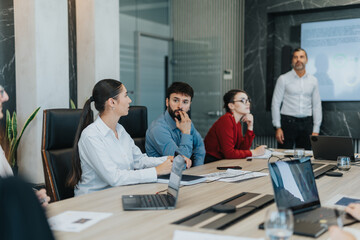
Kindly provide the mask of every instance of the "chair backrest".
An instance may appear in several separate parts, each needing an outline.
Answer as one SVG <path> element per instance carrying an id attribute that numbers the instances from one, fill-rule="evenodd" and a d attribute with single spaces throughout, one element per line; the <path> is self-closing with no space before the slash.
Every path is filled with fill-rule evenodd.
<path id="1" fill-rule="evenodd" d="M 124 116 L 120 118 L 119 122 L 125 129 L 133 139 L 135 143 L 141 150 L 144 154 L 146 152 L 145 147 L 145 139 L 146 131 L 148 127 L 147 114 L 147 108 L 144 106 L 130 106 L 129 113 L 127 116 Z"/>
<path id="2" fill-rule="evenodd" d="M 66 199 L 74 196 L 73 188 L 67 187 L 66 184 L 67 179 L 72 167 L 72 153 L 75 136 L 81 115 L 83 109 L 49 109 L 44 111 L 43 118 L 42 145 L 41 149 L 47 194 L 50 196 L 52 201 L 56 201 Z"/>

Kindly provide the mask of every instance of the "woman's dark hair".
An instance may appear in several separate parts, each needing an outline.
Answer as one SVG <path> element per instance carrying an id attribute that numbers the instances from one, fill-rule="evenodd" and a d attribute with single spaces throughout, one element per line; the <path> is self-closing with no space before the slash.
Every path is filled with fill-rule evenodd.
<path id="1" fill-rule="evenodd" d="M 233 90 L 230 90 L 224 95 L 223 99 L 224 103 L 224 107 L 226 111 L 231 113 L 231 111 L 228 105 L 230 103 L 234 103 L 234 98 L 237 93 L 245 93 L 248 97 L 248 95 L 245 91 L 238 89 L 231 89 Z"/>
<path id="2" fill-rule="evenodd" d="M 10 149 L 9 142 L 6 132 L 6 130 L 3 124 L 1 122 L 0 124 L 0 145 L 2 148 L 5 154 L 7 160 L 8 158 L 9 160 L 9 155 L 10 151 L 9 151 Z"/>
<path id="3" fill-rule="evenodd" d="M 100 114 L 104 112 L 105 108 L 105 102 L 110 98 L 116 99 L 121 92 L 123 84 L 119 81 L 111 79 L 104 79 L 95 84 L 93 89 L 92 96 L 88 99 L 84 105 L 82 114 L 79 123 L 75 137 L 73 149 L 72 164 L 72 169 L 68 181 L 68 186 L 75 187 L 81 179 L 82 172 L 79 153 L 78 146 L 78 142 L 80 138 L 82 131 L 89 125 L 93 122 L 93 113 L 91 109 L 91 102 L 94 101 L 96 110 L 98 110 Z"/>

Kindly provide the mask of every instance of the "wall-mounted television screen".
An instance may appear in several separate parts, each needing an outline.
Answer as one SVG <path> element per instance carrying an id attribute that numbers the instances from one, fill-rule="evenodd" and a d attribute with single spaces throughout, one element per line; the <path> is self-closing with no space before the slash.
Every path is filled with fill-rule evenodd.
<path id="1" fill-rule="evenodd" d="M 337 20 L 305 23 L 301 24 L 301 47 L 307 51 L 308 57 L 307 72 L 312 73 L 318 80 L 320 93 L 322 101 L 360 101 L 360 18 L 355 19 Z"/>

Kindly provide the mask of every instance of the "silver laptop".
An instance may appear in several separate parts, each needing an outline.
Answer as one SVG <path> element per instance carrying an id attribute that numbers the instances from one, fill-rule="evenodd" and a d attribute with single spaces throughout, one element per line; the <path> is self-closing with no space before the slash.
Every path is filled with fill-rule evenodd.
<path id="1" fill-rule="evenodd" d="M 182 177 L 182 172 L 184 168 L 185 160 L 181 155 L 177 155 L 174 159 L 168 185 L 167 193 L 165 194 L 129 195 L 123 195 L 122 200 L 123 210 L 156 210 L 171 209 L 175 209 L 178 197 L 179 190 L 180 186 L 180 182 Z"/>
<path id="2" fill-rule="evenodd" d="M 268 164 L 275 197 L 275 201 L 278 208 L 292 209 L 294 216 L 294 234 L 316 237 L 320 235 L 327 230 L 327 226 L 331 225 L 330 223 L 337 222 L 337 219 L 340 215 L 344 226 L 355 222 L 355 220 L 343 212 L 329 208 L 321 207 L 321 206 L 312 166 L 310 161 L 301 162 L 296 160 L 294 161 L 279 161 Z"/>
<path id="3" fill-rule="evenodd" d="M 313 152 L 314 158 L 318 160 L 337 160 L 337 156 L 348 156 L 354 162 L 354 151 L 353 142 L 351 137 L 341 136 L 310 136 L 310 140 Z"/>

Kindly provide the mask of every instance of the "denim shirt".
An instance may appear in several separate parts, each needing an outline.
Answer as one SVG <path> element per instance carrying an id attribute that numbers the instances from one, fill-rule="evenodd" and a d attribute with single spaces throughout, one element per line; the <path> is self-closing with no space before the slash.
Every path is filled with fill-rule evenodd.
<path id="1" fill-rule="evenodd" d="M 174 155 L 175 151 L 189 158 L 193 155 L 193 161 L 192 166 L 204 165 L 205 149 L 203 141 L 201 136 L 192 123 L 191 124 L 191 130 L 190 134 L 183 134 L 176 126 L 176 122 L 170 115 L 166 110 L 159 118 L 152 122 L 146 133 L 146 142 L 145 146 L 147 155 L 153 157 L 157 157 L 169 155 Z"/>

